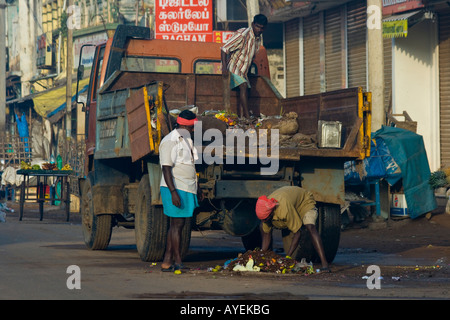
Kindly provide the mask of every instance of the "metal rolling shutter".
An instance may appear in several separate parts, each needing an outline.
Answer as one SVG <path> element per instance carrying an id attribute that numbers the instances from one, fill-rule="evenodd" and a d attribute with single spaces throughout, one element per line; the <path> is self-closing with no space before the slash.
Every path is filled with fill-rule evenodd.
<path id="1" fill-rule="evenodd" d="M 384 94 L 385 101 L 384 102 L 385 110 L 389 112 L 392 108 L 392 39 L 383 39 L 384 59 L 384 77 L 385 81 Z"/>
<path id="2" fill-rule="evenodd" d="M 440 137 L 441 159 L 441 166 L 450 166 L 450 12 L 446 12 L 444 13 L 439 13 L 439 69 L 440 113 Z"/>
<path id="3" fill-rule="evenodd" d="M 303 28 L 304 50 L 304 95 L 320 93 L 320 54 L 319 31 L 319 13 L 314 15 L 303 18 Z"/>
<path id="4" fill-rule="evenodd" d="M 327 91 L 337 90 L 342 88 L 342 84 L 346 82 L 342 80 L 343 74 L 341 35 L 341 8 L 339 7 L 335 9 L 325 11 L 324 19 L 325 27 L 325 58 L 326 80 L 326 87 Z"/>
<path id="5" fill-rule="evenodd" d="M 289 21 L 285 23 L 285 56 L 286 71 L 285 69 L 286 77 L 286 97 L 294 97 L 300 95 L 300 81 L 299 40 L 299 19 L 295 19 Z"/>
<path id="6" fill-rule="evenodd" d="M 347 30 L 348 62 L 348 87 L 356 87 L 360 86 L 367 90 L 367 79 L 366 32 L 366 1 L 353 1 L 348 4 L 347 9 Z"/>

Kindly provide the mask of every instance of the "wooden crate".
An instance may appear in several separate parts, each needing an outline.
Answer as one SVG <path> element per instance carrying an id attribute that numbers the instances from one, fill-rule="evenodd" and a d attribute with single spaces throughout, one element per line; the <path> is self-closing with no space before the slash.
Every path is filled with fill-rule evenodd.
<path id="1" fill-rule="evenodd" d="M 404 129 L 411 131 L 415 133 L 417 132 L 417 122 L 412 120 L 412 119 L 405 110 L 404 110 L 402 114 L 388 114 L 388 118 L 391 123 L 395 124 L 395 128 L 396 127 Z M 405 121 L 400 121 L 395 117 L 404 117 Z"/>

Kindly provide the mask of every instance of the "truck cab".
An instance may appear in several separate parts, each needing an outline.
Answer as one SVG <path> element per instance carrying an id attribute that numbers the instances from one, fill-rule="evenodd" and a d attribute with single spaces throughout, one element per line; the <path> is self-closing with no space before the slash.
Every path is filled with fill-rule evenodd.
<path id="1" fill-rule="evenodd" d="M 93 164 L 92 160 L 95 149 L 96 114 L 97 97 L 99 88 L 103 85 L 106 79 L 111 76 L 113 72 L 118 70 L 142 72 L 163 73 L 208 74 L 221 74 L 221 61 L 220 52 L 222 44 L 213 42 L 203 43 L 196 43 L 184 41 L 151 39 L 149 29 L 140 27 L 118 26 L 116 32 L 118 36 L 96 46 L 90 77 L 89 87 L 86 105 L 86 163 L 85 172 L 90 172 Z M 249 73 L 254 76 L 258 75 L 270 79 L 269 65 L 265 48 L 261 46 L 254 59 Z"/>

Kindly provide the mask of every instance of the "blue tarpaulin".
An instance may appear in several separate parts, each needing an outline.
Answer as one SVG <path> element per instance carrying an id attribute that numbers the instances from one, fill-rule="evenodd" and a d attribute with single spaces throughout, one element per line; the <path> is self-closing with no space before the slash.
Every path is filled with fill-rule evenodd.
<path id="1" fill-rule="evenodd" d="M 349 161 L 344 164 L 345 182 L 351 185 L 361 184 L 364 179 L 373 180 L 385 179 L 390 185 L 393 185 L 401 179 L 401 170 L 393 158 L 384 140 L 380 139 L 372 139 L 371 142 L 370 157 L 366 158 L 362 161 L 363 166 L 359 168 L 356 167 L 355 161 Z"/>
<path id="2" fill-rule="evenodd" d="M 377 141 L 382 140 L 388 148 L 392 157 L 401 170 L 402 183 L 404 191 L 410 218 L 414 219 L 421 215 L 436 209 L 437 205 L 433 190 L 429 184 L 429 180 L 431 173 L 422 136 L 408 130 L 394 127 L 383 126 L 383 127 L 371 135 Z"/>

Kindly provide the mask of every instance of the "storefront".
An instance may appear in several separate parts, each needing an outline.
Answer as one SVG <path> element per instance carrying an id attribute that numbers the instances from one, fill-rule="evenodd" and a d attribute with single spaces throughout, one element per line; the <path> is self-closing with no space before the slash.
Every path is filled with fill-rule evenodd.
<path id="1" fill-rule="evenodd" d="M 450 167 L 450 6 L 448 9 L 437 12 L 438 25 L 439 31 L 439 94 L 439 101 L 440 111 L 439 115 L 440 123 L 440 161 L 442 166 Z"/>
<path id="2" fill-rule="evenodd" d="M 418 7 L 412 9 L 407 6 L 398 6 L 390 10 L 391 15 L 383 17 L 383 36 L 391 41 L 392 65 L 392 104 L 389 104 L 388 109 L 393 114 L 402 114 L 405 110 L 413 120 L 417 122 L 417 133 L 423 136 L 425 146 L 431 171 L 440 168 L 439 112 L 440 108 L 439 99 L 439 49 L 438 24 L 435 12 L 421 5 L 419 1 L 415 1 Z M 408 10 L 404 13 L 404 7 Z"/>
<path id="3" fill-rule="evenodd" d="M 367 57 L 366 40 L 367 36 L 366 29 L 366 1 L 357 0 L 307 16 L 294 19 L 286 22 L 284 31 L 285 43 L 286 87 L 287 97 L 311 94 L 359 86 L 367 90 Z"/>

